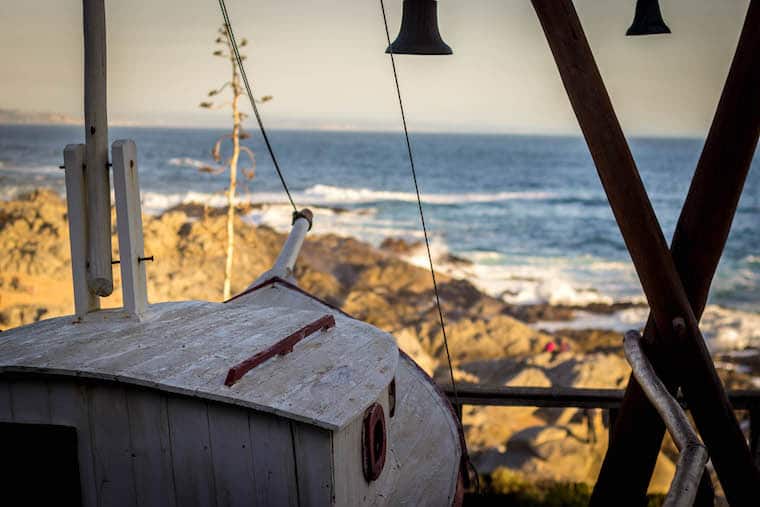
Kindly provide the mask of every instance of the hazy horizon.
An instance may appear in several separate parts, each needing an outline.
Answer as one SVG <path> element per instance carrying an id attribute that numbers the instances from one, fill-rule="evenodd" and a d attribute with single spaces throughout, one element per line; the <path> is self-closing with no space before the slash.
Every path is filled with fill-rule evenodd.
<path id="1" fill-rule="evenodd" d="M 246 66 L 257 95 L 274 94 L 275 100 L 261 108 L 265 123 L 271 129 L 307 130 L 398 131 L 400 122 L 378 2 L 351 2 L 347 0 L 276 2 L 227 0 L 236 34 L 251 40 Z M 537 135 L 579 135 L 579 130 L 539 24 L 529 2 L 471 1 L 467 2 L 439 1 L 440 32 L 456 53 L 448 57 L 396 57 L 411 131 L 423 132 L 506 133 Z M 634 0 L 601 3 L 590 0 L 577 0 L 576 5 L 625 132 L 634 136 L 701 137 L 708 129 L 738 37 L 749 0 L 729 0 L 716 5 L 708 0 L 662 0 L 662 10 L 673 35 L 631 38 L 623 36 L 633 16 Z M 193 2 L 138 0 L 130 3 L 107 2 L 109 85 L 109 118 L 113 123 L 155 127 L 225 127 L 230 112 L 201 110 L 197 107 L 208 91 L 226 80 L 230 62 L 212 56 L 216 31 L 221 21 L 216 1 Z M 7 72 L 0 84 L 0 109 L 14 109 L 26 113 L 54 113 L 76 118 L 82 115 L 82 53 L 81 2 L 44 0 L 33 5 L 16 3 L 0 6 L 0 56 Z M 400 23 L 401 0 L 386 1 L 393 38 Z M 246 100 L 241 101 L 244 112 L 250 110 Z"/>

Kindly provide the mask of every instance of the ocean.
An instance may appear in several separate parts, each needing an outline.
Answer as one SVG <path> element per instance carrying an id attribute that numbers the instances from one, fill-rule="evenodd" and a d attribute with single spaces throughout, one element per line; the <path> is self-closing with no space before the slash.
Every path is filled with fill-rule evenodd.
<path id="1" fill-rule="evenodd" d="M 543 303 L 582 306 L 592 303 L 643 302 L 643 295 L 587 149 L 581 137 L 411 133 L 426 217 L 439 270 L 468 278 L 486 292 L 515 304 Z M 315 232 L 349 235 L 377 244 L 387 237 L 421 240 L 421 228 L 402 134 L 340 131 L 281 131 L 271 131 L 270 137 L 297 205 L 315 210 Z M 711 346 L 733 348 L 760 347 L 760 162 L 756 156 L 714 284 L 702 327 Z M 226 176 L 199 171 L 200 166 L 213 165 L 210 149 L 224 130 L 202 129 L 112 128 L 111 139 L 130 138 L 136 140 L 144 211 L 156 214 L 176 204 L 194 201 L 223 206 Z M 52 187 L 63 193 L 62 152 L 64 145 L 83 141 L 82 126 L 0 126 L 0 199 L 7 199 L 38 186 Z M 702 146 L 701 140 L 684 138 L 632 138 L 631 148 L 667 239 L 671 237 Z M 287 230 L 291 213 L 259 133 L 251 128 L 251 137 L 243 142 L 256 156 L 255 179 L 242 181 L 239 199 L 262 204 L 244 219 Z M 540 327 L 600 327 L 618 330 L 638 326 L 647 317 L 645 308 L 632 308 L 609 315 L 580 311 L 574 323 L 539 323 Z M 447 263 L 450 254 L 469 260 L 473 264 Z M 409 260 L 424 266 L 427 262 L 422 251 Z"/>

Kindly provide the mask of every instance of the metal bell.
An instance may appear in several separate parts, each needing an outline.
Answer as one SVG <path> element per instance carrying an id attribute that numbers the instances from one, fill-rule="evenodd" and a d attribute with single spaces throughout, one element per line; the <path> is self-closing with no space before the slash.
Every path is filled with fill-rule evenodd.
<path id="1" fill-rule="evenodd" d="M 658 0 L 637 0 L 634 19 L 632 24 L 625 34 L 629 36 L 648 35 L 670 33 L 672 32 L 663 20 Z"/>
<path id="2" fill-rule="evenodd" d="M 395 41 L 386 49 L 386 53 L 401 54 L 430 55 L 449 55 L 453 53 L 452 49 L 443 41 L 439 32 L 437 17 L 437 0 L 403 0 L 403 7 L 401 29 Z"/>

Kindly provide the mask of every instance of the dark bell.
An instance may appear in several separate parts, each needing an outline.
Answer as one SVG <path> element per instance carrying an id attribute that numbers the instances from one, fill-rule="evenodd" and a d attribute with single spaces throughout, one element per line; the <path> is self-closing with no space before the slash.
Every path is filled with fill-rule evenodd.
<path id="1" fill-rule="evenodd" d="M 439 32 L 437 17 L 437 0 L 403 0 L 403 7 L 401 29 L 395 41 L 386 49 L 386 53 L 424 55 L 449 55 L 453 53 L 452 49 L 443 41 Z"/>
<path id="2" fill-rule="evenodd" d="M 633 23 L 625 34 L 629 36 L 650 35 L 672 33 L 663 20 L 658 0 L 637 0 L 634 19 Z"/>

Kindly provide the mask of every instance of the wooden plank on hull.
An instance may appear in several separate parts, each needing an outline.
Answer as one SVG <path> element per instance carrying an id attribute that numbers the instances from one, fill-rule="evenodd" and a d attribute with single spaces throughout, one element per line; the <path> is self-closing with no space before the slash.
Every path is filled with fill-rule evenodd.
<path id="1" fill-rule="evenodd" d="M 31 379 L 21 379 L 10 382 L 12 405 L 12 410 L 14 418 L 14 422 L 24 423 L 50 424 L 51 420 L 50 415 L 50 405 L 47 382 L 43 380 Z"/>
<path id="2" fill-rule="evenodd" d="M 10 389 L 10 384 L 8 380 L 0 378 L 0 422 L 13 422 L 13 418 L 12 399 Z"/>
<path id="3" fill-rule="evenodd" d="M 127 404 L 129 411 L 129 431 L 132 449 L 132 459 L 135 476 L 136 494 L 138 503 L 141 507 L 156 506 L 175 506 L 175 490 L 166 394 L 142 389 L 127 389 Z"/>
<path id="4" fill-rule="evenodd" d="M 98 505 L 96 478 L 94 468 L 94 456 L 89 414 L 87 387 L 77 383 L 73 380 L 61 379 L 49 382 L 49 388 L 51 423 L 77 428 L 78 457 L 81 493 L 83 506 L 88 507 Z"/>
<path id="5" fill-rule="evenodd" d="M 331 505 L 334 501 L 333 483 L 334 479 L 331 432 L 304 423 L 291 422 L 291 429 L 293 433 L 293 446 L 296 464 L 299 499 L 300 506 L 320 506 Z"/>
<path id="6" fill-rule="evenodd" d="M 253 469 L 253 448 L 251 442 L 248 417 L 249 410 L 239 407 L 232 407 L 214 403 L 208 403 L 209 430 L 215 477 L 217 505 L 228 507 L 244 506 L 251 505 L 255 494 L 255 479 Z"/>
<path id="7" fill-rule="evenodd" d="M 209 429 L 207 409 L 204 401 L 168 395 L 168 411 L 177 505 L 203 507 L 216 505 L 216 498 L 212 452 L 209 436 Z"/>
<path id="8" fill-rule="evenodd" d="M 255 505 L 272 505 L 292 507 L 299 505 L 295 462 L 293 450 L 293 440 L 289 422 L 284 419 L 266 414 L 262 414 L 250 411 L 249 416 L 249 426 L 253 448 L 253 462 L 255 481 Z"/>
<path id="9" fill-rule="evenodd" d="M 458 431 L 455 420 L 447 401 L 443 399 L 423 372 L 408 358 L 402 356 L 396 378 L 398 398 L 396 415 L 391 421 L 389 433 L 393 448 L 392 458 L 398 466 L 397 477 L 386 497 L 390 504 L 409 504 L 430 506 L 439 505 L 444 494 L 448 505 L 452 502 L 455 494 L 461 454 Z M 425 431 L 418 430 L 425 427 Z"/>
<path id="10" fill-rule="evenodd" d="M 129 417 L 124 389 L 119 386 L 108 386 L 94 383 L 88 390 L 89 415 L 92 441 L 95 473 L 99 505 L 104 507 L 137 505 L 136 490 L 130 444 Z"/>

